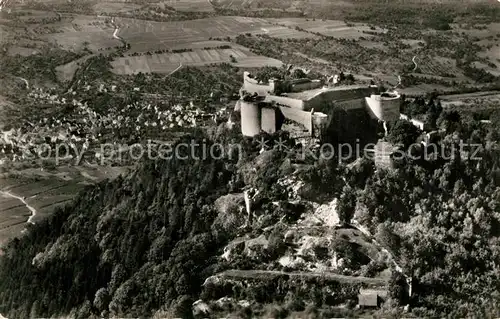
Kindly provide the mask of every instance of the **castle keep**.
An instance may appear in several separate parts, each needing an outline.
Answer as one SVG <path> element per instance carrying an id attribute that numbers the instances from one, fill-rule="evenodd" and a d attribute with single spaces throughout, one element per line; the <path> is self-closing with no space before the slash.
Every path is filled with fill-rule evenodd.
<path id="1" fill-rule="evenodd" d="M 325 85 L 323 80 L 300 79 L 291 81 L 287 92 L 278 92 L 280 80 L 271 80 L 267 83 L 260 83 L 246 71 L 243 76 L 243 83 L 240 93 L 240 99 L 236 105 L 235 110 L 241 112 L 241 129 L 244 136 L 252 137 L 263 131 L 273 133 L 281 128 L 283 123 L 287 121 L 297 124 L 303 128 L 304 133 L 312 137 L 318 137 L 327 135 L 336 136 L 338 140 L 348 140 L 360 134 L 364 130 L 380 127 L 380 123 L 394 122 L 400 118 L 400 95 L 396 92 L 377 94 L 377 86 L 357 85 Z"/>

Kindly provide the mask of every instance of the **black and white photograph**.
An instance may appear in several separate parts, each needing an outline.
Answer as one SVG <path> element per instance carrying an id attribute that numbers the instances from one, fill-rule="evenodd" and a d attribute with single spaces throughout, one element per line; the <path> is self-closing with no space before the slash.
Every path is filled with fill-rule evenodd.
<path id="1" fill-rule="evenodd" d="M 319 318 L 408 319 L 413 318 L 500 319 L 500 0 L 0 0 L 0 319 L 50 318 L 59 319 L 141 318 L 164 319 L 314 319 Z"/>

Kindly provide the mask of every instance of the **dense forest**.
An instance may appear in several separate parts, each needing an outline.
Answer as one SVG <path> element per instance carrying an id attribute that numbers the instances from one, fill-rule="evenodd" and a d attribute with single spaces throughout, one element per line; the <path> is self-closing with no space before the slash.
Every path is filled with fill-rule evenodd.
<path id="1" fill-rule="evenodd" d="M 121 177 L 111 182 L 107 181 L 84 191 L 72 205 L 56 210 L 50 218 L 32 228 L 27 236 L 10 244 L 1 263 L 1 284 L 2 313 L 11 317 L 45 317 L 67 313 L 77 306 L 79 310 L 74 316 L 86 319 L 91 314 L 140 316 L 145 315 L 183 296 L 194 295 L 199 292 L 201 283 L 211 271 L 209 266 L 215 263 L 213 258 L 224 237 L 218 238 L 209 230 L 214 217 L 213 203 L 217 197 L 228 192 L 228 183 L 233 175 L 227 161 L 219 160 L 196 161 L 192 158 L 185 161 L 181 160 L 146 162 L 130 176 Z"/>

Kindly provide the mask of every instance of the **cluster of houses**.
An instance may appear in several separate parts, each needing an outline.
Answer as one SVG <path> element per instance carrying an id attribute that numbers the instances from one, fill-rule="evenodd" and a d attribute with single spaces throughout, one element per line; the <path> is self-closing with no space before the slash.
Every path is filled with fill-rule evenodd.
<path id="1" fill-rule="evenodd" d="M 28 159 L 44 150 L 47 145 L 54 146 L 60 143 L 65 143 L 69 149 L 90 150 L 98 148 L 100 143 L 114 143 L 118 136 L 128 136 L 133 135 L 140 140 L 149 133 L 167 131 L 171 129 L 190 128 L 201 126 L 208 122 L 216 122 L 225 112 L 224 108 L 210 114 L 191 102 L 186 105 L 177 104 L 172 106 L 154 102 L 142 101 L 118 107 L 109 107 L 105 112 L 98 112 L 87 102 L 83 102 L 75 97 L 75 91 L 68 91 L 70 98 L 47 92 L 40 88 L 35 88 L 26 96 L 41 106 L 56 106 L 56 108 L 48 108 L 56 111 L 49 114 L 41 113 L 36 120 L 27 123 L 21 128 L 9 128 L 0 133 L 0 161 L 19 161 Z M 116 86 L 105 87 L 101 85 L 95 89 L 101 92 L 116 92 Z M 69 107 L 72 112 L 60 112 L 63 107 Z M 93 89 L 86 86 L 84 90 Z"/>

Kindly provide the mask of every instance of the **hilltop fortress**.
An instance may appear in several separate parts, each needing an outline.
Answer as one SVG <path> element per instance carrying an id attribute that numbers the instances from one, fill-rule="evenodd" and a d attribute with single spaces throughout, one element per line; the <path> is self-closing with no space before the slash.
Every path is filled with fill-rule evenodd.
<path id="1" fill-rule="evenodd" d="M 304 137 L 306 136 L 348 142 L 368 136 L 376 137 L 381 127 L 386 127 L 385 123 L 394 122 L 400 118 L 400 95 L 396 92 L 377 94 L 377 86 L 357 85 L 343 85 L 338 82 L 338 77 L 332 77 L 326 81 L 321 80 L 299 79 L 289 81 L 283 89 L 283 81 L 273 79 L 266 83 L 260 83 L 246 71 L 243 76 L 243 84 L 240 90 L 240 98 L 235 107 L 235 111 L 241 112 L 241 129 L 244 136 L 252 137 L 262 132 L 272 133 L 281 129 L 284 123 L 298 125 Z"/>

